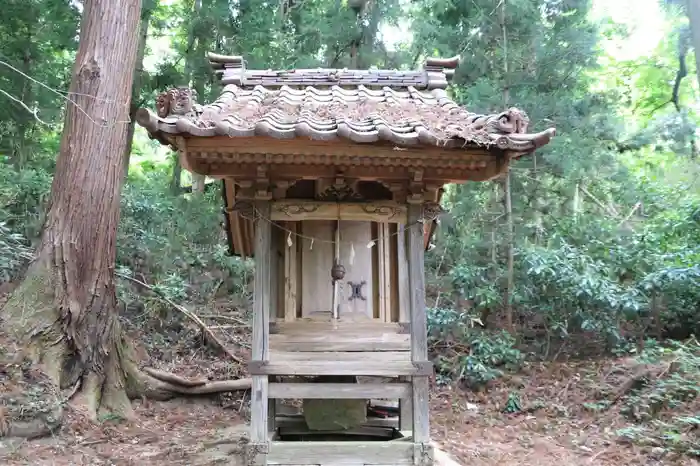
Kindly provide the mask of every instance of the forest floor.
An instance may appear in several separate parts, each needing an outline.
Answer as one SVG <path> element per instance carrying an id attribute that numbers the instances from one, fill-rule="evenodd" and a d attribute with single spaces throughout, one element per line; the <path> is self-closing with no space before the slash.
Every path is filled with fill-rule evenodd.
<path id="1" fill-rule="evenodd" d="M 597 361 L 537 363 L 528 364 L 518 375 L 506 377 L 479 394 L 454 387 L 435 387 L 431 396 L 431 420 L 434 440 L 459 462 L 468 466 L 659 465 L 700 465 L 696 459 L 674 455 L 658 448 L 643 448 L 620 441 L 618 429 L 630 426 L 616 406 L 600 411 L 585 409 L 585 403 L 594 401 L 602 389 L 619 386 L 624 379 L 609 376 L 630 362 L 623 359 L 606 359 Z M 195 398 L 180 398 L 165 402 L 134 401 L 136 421 L 103 417 L 99 423 L 90 422 L 77 410 L 67 406 L 63 425 L 54 435 L 34 440 L 0 439 L 0 465 L 64 466 L 179 465 L 199 466 L 234 463 L 230 454 L 241 447 L 237 442 L 246 427 L 249 406 L 246 392 Z M 207 377 L 213 380 L 243 377 L 243 368 L 215 354 L 204 345 L 195 327 L 133 329 L 131 324 L 130 334 L 141 343 L 139 351 L 146 359 L 143 364 L 185 376 Z M 26 398 L 42 377 L 32 370 L 10 371 L 14 346 L 0 335 L 0 394 Z M 247 357 L 245 317 L 219 311 L 208 321 L 218 332 L 218 336 L 242 358 Z M 520 408 L 513 414 L 503 413 L 506 405 L 515 402 Z M 3 419 L 0 404 L 0 431 Z"/>

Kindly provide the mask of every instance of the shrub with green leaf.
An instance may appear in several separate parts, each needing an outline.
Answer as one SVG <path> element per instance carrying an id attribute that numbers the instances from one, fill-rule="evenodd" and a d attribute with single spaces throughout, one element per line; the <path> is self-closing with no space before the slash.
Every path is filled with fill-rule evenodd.
<path id="1" fill-rule="evenodd" d="M 506 371 L 517 369 L 523 359 L 521 352 L 515 348 L 515 339 L 505 331 L 490 332 L 474 325 L 478 323 L 478 318 L 448 309 L 430 309 L 428 313 L 428 330 L 430 349 L 439 377 L 439 382 L 446 382 L 450 380 L 459 381 L 471 388 L 479 388 L 503 376 Z"/>

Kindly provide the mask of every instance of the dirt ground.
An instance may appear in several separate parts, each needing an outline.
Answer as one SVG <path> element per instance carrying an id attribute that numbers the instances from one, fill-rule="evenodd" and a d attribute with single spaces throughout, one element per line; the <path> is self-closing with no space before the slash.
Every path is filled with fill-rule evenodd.
<path id="1" fill-rule="evenodd" d="M 597 419 L 584 416 L 574 405 L 559 405 L 556 398 L 541 410 L 512 415 L 501 413 L 509 392 L 502 390 L 474 394 L 443 387 L 432 394 L 432 416 L 433 438 L 461 464 L 473 466 L 652 465 L 698 465 L 697 461 L 686 458 L 654 458 L 653 452 L 622 444 L 616 440 L 615 427 L 620 422 L 615 415 Z M 40 440 L 12 442 L 0 442 L 0 465 L 68 466 L 185 465 L 199 466 L 221 464 L 235 464 L 228 455 L 239 447 L 235 440 L 245 425 L 247 401 L 244 397 L 216 397 L 207 399 L 178 399 L 167 402 L 134 401 L 138 421 L 106 420 L 97 425 L 89 422 L 79 413 L 69 409 L 66 425 L 56 435 Z M 560 372 L 558 377 L 554 375 L 551 366 L 544 366 L 527 380 L 523 392 L 534 398 L 558 393 L 572 401 L 580 394 L 571 378 Z M 540 384 L 529 384 L 539 378 Z"/>
<path id="2" fill-rule="evenodd" d="M 650 448 L 645 449 L 620 442 L 616 430 L 629 424 L 616 410 L 593 412 L 584 409 L 584 403 L 592 401 L 604 374 L 621 361 L 609 359 L 594 362 L 530 363 L 516 376 L 507 377 L 478 394 L 458 387 L 434 387 L 431 397 L 432 438 L 462 464 L 472 466 L 678 465 L 683 466 L 700 465 L 697 459 L 678 457 Z M 222 393 L 210 397 L 176 399 L 166 402 L 134 401 L 136 421 L 105 418 L 96 423 L 89 422 L 82 413 L 67 405 L 63 426 L 51 436 L 35 440 L 11 440 L 0 438 L 0 465 L 71 466 L 183 465 L 200 466 L 222 464 L 235 465 L 230 454 L 240 449 L 238 439 L 249 415 L 248 393 Z M 144 364 L 186 376 L 207 377 L 212 380 L 237 378 L 245 375 L 242 368 L 209 350 L 198 335 L 197 329 L 186 325 L 169 328 L 130 330 L 130 334 L 141 343 Z M 32 372 L 27 370 L 18 376 L 8 369 L 13 347 L 0 332 L 0 379 L 0 395 L 16 393 L 24 397 L 37 385 Z M 235 327 L 221 325 L 219 337 L 243 359 L 247 352 L 245 316 L 219 315 L 219 321 L 240 321 Z M 514 414 L 504 413 L 506 405 L 514 402 L 519 407 Z M 0 431 L 2 427 L 2 408 L 0 404 Z"/>

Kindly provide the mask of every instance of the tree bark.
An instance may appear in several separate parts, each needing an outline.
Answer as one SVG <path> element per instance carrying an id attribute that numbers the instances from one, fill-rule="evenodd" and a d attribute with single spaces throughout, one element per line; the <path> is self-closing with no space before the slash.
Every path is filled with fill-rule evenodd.
<path id="1" fill-rule="evenodd" d="M 185 78 L 187 85 L 195 89 L 199 98 L 204 98 L 204 83 L 198 73 L 195 73 L 195 64 L 197 61 L 197 55 L 201 52 L 197 44 L 201 45 L 202 38 L 198 37 L 196 33 L 198 28 L 195 27 L 196 23 L 201 21 L 201 13 L 203 6 L 203 0 L 195 0 L 193 7 L 193 15 L 188 33 L 188 38 L 185 62 Z M 197 195 L 204 194 L 205 176 L 195 173 L 191 173 L 192 185 L 192 193 Z M 181 167 L 174 166 L 174 180 L 176 172 L 180 172 L 177 176 L 178 192 L 181 174 Z"/>
<path id="2" fill-rule="evenodd" d="M 700 0 L 687 0 L 687 13 L 689 20 L 692 38 L 692 42 L 696 57 L 695 63 L 696 67 L 696 78 L 700 84 Z"/>
<path id="3" fill-rule="evenodd" d="M 173 168 L 171 180 L 170 187 L 172 194 L 176 195 L 181 193 L 182 189 L 181 185 L 182 177 L 182 168 L 179 157 L 179 153 L 174 153 L 173 160 Z"/>
<path id="4" fill-rule="evenodd" d="M 123 164 L 128 128 L 127 118 L 139 37 L 137 33 L 141 0 L 85 0 L 83 6 L 80 40 L 69 93 L 74 103 L 67 107 L 60 149 L 51 190 L 50 202 L 39 248 L 24 280 L 13 292 L 0 313 L 5 333 L 23 345 L 23 356 L 47 376 L 53 389 L 68 390 L 67 398 L 81 406 L 93 420 L 103 411 L 127 418 L 134 416 L 129 399 L 143 396 L 154 399 L 168 399 L 178 394 L 193 395 L 245 389 L 250 386 L 250 381 L 194 382 L 142 371 L 136 364 L 132 348 L 119 326 L 115 285 L 116 240 L 120 209 L 120 192 L 124 180 Z M 0 419 L 0 436 L 38 437 L 49 434 L 60 422 L 64 394 L 51 390 L 46 393 L 56 411 L 47 416 L 41 412 L 29 423 L 25 412 Z"/>
<path id="5" fill-rule="evenodd" d="M 515 333 L 512 305 L 512 297 L 514 285 L 514 230 L 512 210 L 511 175 L 509 167 L 501 181 L 503 192 L 503 199 L 505 215 L 506 229 L 506 244 L 507 258 L 506 285 L 503 291 L 503 305 L 506 317 L 506 324 L 508 332 Z M 502 34 L 503 66 L 503 95 L 504 105 L 507 109 L 510 100 L 509 81 L 508 44 L 508 39 L 505 14 L 506 12 L 506 0 L 502 0 L 499 11 Z"/>
<path id="6" fill-rule="evenodd" d="M 512 210 L 511 174 L 509 169 L 504 176 L 503 183 L 503 187 L 504 205 L 505 209 L 507 257 L 506 286 L 503 293 L 503 302 L 506 318 L 506 325 L 509 332 L 514 333 L 515 329 L 513 317 L 512 301 L 512 297 L 514 285 L 514 228 Z"/>
<path id="7" fill-rule="evenodd" d="M 135 115 L 140 106 L 139 97 L 144 80 L 144 73 L 143 64 L 147 42 L 149 23 L 157 3 L 152 0 L 145 0 L 142 10 L 140 19 L 139 40 L 137 51 L 136 66 L 132 87 L 131 102 L 129 108 L 129 123 L 127 133 L 127 141 L 125 147 L 123 160 L 124 170 L 124 177 L 128 176 L 131 153 L 136 126 L 136 122 Z"/>
<path id="8" fill-rule="evenodd" d="M 80 40 L 69 93 L 76 104 L 67 106 L 66 115 L 47 216 L 39 249 L 25 279 L 13 293 L 4 308 L 5 325 L 11 333 L 26 344 L 27 353 L 35 363 L 40 363 L 54 383 L 62 388 L 80 385 L 79 400 L 85 404 L 93 417 L 102 409 L 127 416 L 132 413 L 126 389 L 130 383 L 131 364 L 118 322 L 114 276 L 116 253 L 116 238 L 120 207 L 120 193 L 123 181 L 123 159 L 128 127 L 126 123 L 138 41 L 138 28 L 141 0 L 85 0 L 81 25 Z"/>
<path id="9" fill-rule="evenodd" d="M 14 147 L 10 158 L 13 162 L 15 169 L 19 171 L 24 168 L 28 160 L 29 139 L 32 130 L 35 124 L 35 117 L 23 111 L 16 120 L 18 133 L 16 146 Z M 29 29 L 26 40 L 27 48 L 24 53 L 21 70 L 26 75 L 31 75 L 33 62 L 31 50 L 32 38 L 32 31 Z M 28 79 L 24 79 L 21 93 L 19 97 L 21 102 L 31 103 L 33 99 L 33 82 Z"/>

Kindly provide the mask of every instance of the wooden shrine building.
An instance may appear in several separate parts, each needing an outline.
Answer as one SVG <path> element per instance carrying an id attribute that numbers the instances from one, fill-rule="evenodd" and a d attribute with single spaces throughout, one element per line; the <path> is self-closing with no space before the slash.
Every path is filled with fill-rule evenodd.
<path id="1" fill-rule="evenodd" d="M 451 100 L 445 92 L 459 59 L 430 59 L 417 71 L 316 69 L 281 71 L 247 69 L 241 56 L 208 55 L 225 88 L 217 101 L 198 106 L 191 90 L 179 87 L 158 96 L 156 113 L 140 108 L 136 120 L 157 140 L 179 152 L 182 166 L 190 171 L 222 180 L 227 234 L 232 254 L 255 258 L 252 358 L 249 368 L 252 378 L 252 417 L 247 459 L 249 464 L 304 465 L 431 465 L 428 394 L 432 366 L 428 359 L 423 256 L 441 210 L 440 199 L 444 184 L 490 180 L 504 173 L 510 162 L 550 142 L 554 129 L 528 134 L 528 116 L 514 108 L 490 116 L 471 113 Z M 368 399 L 399 400 L 398 420 L 379 420 L 367 415 Z M 304 411 L 296 416 L 285 416 L 279 399 L 302 399 Z"/>

